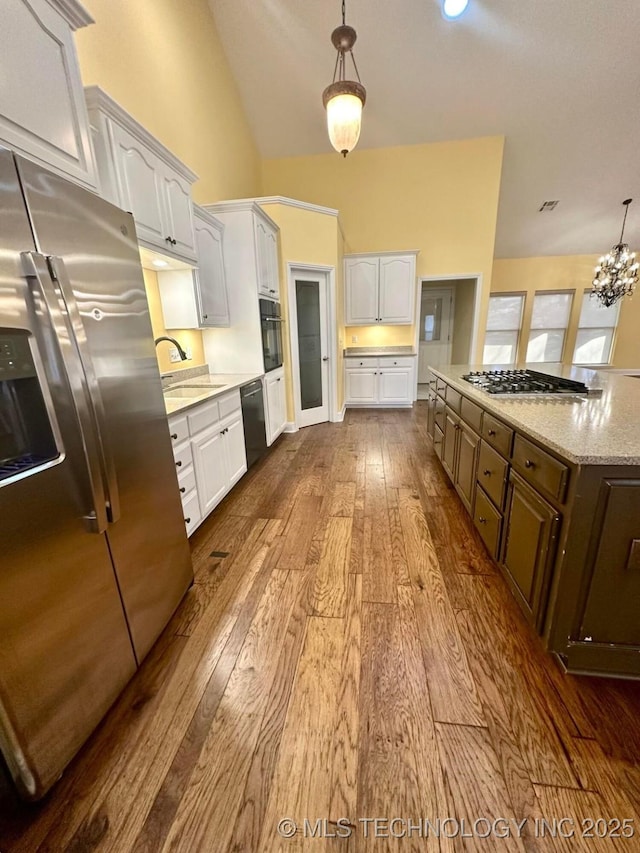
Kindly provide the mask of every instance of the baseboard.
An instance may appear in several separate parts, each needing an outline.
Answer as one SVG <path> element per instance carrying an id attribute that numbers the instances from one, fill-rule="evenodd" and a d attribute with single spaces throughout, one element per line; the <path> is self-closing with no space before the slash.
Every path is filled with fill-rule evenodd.
<path id="1" fill-rule="evenodd" d="M 346 404 L 343 404 L 343 405 L 340 411 L 336 413 L 333 419 L 332 418 L 332 422 L 337 423 L 343 422 L 345 414 L 346 408 Z"/>
<path id="2" fill-rule="evenodd" d="M 349 403 L 345 404 L 345 408 L 356 408 L 379 409 L 408 409 L 413 408 L 414 403 L 413 402 L 390 404 L 355 403 Z"/>
<path id="3" fill-rule="evenodd" d="M 286 433 L 294 433 L 298 431 L 298 427 L 296 423 L 294 422 L 287 422 L 285 425 L 283 432 Z"/>

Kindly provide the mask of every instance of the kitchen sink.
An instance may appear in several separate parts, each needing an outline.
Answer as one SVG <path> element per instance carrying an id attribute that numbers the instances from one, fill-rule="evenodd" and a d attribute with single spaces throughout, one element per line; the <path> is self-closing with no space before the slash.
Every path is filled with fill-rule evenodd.
<path id="1" fill-rule="evenodd" d="M 186 398 L 192 398 L 201 396 L 208 391 L 226 387 L 221 384 L 203 384 L 199 385 L 180 385 L 167 388 L 162 390 L 165 397 Z"/>

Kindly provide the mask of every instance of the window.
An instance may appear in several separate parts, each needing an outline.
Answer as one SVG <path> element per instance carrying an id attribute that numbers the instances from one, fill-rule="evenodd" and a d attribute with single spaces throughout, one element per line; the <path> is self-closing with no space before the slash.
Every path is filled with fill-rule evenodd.
<path id="1" fill-rule="evenodd" d="M 546 291 L 535 294 L 526 358 L 526 362 L 562 362 L 566 333 L 569 322 L 573 297 L 573 291 L 556 292 Z"/>
<path id="2" fill-rule="evenodd" d="M 427 342 L 433 342 L 440 341 L 441 337 L 441 328 L 443 301 L 443 296 L 432 296 L 427 291 L 423 290 L 421 301 L 421 317 L 420 340 Z"/>
<path id="3" fill-rule="evenodd" d="M 512 364 L 516 363 L 519 334 L 521 327 L 524 302 L 524 294 L 511 294 L 490 295 L 489 306 L 483 357 L 483 364 Z"/>
<path id="4" fill-rule="evenodd" d="M 614 333 L 618 322 L 620 302 L 608 308 L 590 295 L 591 291 L 585 291 L 583 298 L 575 348 L 573 358 L 573 364 L 606 364 L 610 362 Z"/>

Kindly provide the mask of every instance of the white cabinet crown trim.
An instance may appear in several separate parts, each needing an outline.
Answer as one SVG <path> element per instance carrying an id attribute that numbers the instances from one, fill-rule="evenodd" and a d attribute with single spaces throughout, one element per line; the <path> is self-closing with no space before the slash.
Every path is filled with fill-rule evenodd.
<path id="1" fill-rule="evenodd" d="M 296 199 L 280 196 L 269 196 L 265 197 L 258 197 L 254 199 L 259 205 L 268 204 L 279 204 L 305 210 L 311 212 L 319 213 L 330 216 L 339 217 L 339 210 L 322 206 Z"/>
<path id="2" fill-rule="evenodd" d="M 131 115 L 103 90 L 97 86 L 85 87 L 85 97 L 88 109 L 102 112 L 122 126 L 162 160 L 169 167 L 190 183 L 194 183 L 199 176 L 180 160 L 143 126 L 136 121 Z"/>
<path id="3" fill-rule="evenodd" d="M 417 256 L 421 250 L 409 250 L 399 249 L 392 251 L 370 252 L 344 254 L 344 259 L 346 260 L 354 258 L 376 258 L 388 256 L 397 256 L 412 255 Z"/>
<path id="4" fill-rule="evenodd" d="M 280 229 L 277 223 L 259 206 L 254 199 L 242 199 L 240 200 L 227 201 L 202 205 L 205 210 L 214 215 L 219 214 L 233 212 L 242 212 L 251 211 L 257 216 L 261 218 L 273 229 L 278 233 Z"/>
<path id="5" fill-rule="evenodd" d="M 89 25 L 95 23 L 95 20 L 84 7 L 76 0 L 48 0 L 49 4 L 61 14 L 73 30 L 75 30 Z"/>

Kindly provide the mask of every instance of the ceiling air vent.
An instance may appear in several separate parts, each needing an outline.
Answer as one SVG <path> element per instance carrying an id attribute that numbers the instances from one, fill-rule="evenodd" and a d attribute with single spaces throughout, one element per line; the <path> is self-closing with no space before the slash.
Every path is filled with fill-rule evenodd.
<path id="1" fill-rule="evenodd" d="M 539 212 L 548 212 L 553 211 L 557 206 L 560 200 L 554 200 L 550 201 L 545 201 L 539 209 Z"/>

